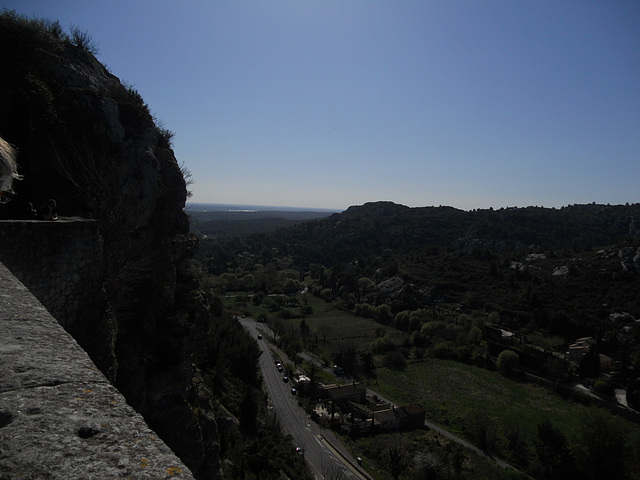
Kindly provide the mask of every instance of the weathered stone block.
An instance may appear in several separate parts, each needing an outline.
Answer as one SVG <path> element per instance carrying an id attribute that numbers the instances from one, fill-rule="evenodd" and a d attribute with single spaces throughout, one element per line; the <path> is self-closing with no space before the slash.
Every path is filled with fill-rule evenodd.
<path id="1" fill-rule="evenodd" d="M 76 342 L 25 287 L 0 262 L 0 479 L 89 479 L 94 478 L 177 479 L 193 479 L 191 472 L 126 402 L 124 398 L 107 380 Z"/>

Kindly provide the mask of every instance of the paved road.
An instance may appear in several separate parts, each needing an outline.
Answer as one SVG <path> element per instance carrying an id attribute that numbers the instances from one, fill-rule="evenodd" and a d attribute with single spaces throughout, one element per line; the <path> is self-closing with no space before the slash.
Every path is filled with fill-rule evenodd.
<path id="1" fill-rule="evenodd" d="M 279 421 L 282 430 L 292 436 L 296 445 L 304 450 L 304 456 L 312 472 L 316 479 L 335 478 L 370 480 L 369 476 L 361 469 L 357 467 L 357 463 L 331 431 L 322 428 L 310 420 L 302 408 L 298 407 L 297 396 L 291 395 L 291 384 L 283 382 L 283 374 L 278 371 L 275 365 L 275 360 L 270 350 L 266 339 L 258 340 L 258 334 L 273 336 L 272 332 L 262 324 L 258 324 L 251 319 L 241 318 L 241 324 L 257 341 L 263 353 L 259 359 L 259 363 L 263 377 L 276 417 Z"/>

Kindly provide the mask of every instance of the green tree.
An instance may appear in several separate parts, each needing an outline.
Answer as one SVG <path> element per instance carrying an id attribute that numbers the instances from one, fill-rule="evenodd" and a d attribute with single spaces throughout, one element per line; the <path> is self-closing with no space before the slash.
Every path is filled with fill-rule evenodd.
<path id="1" fill-rule="evenodd" d="M 482 339 L 483 333 L 482 335 L 482 330 L 476 326 L 473 326 L 469 331 L 467 335 L 467 342 L 471 345 L 475 345 L 479 343 Z"/>
<path id="2" fill-rule="evenodd" d="M 396 370 L 403 370 L 407 368 L 407 363 L 405 357 L 398 351 L 390 351 L 385 354 L 383 362 L 385 367 Z"/>
<path id="3" fill-rule="evenodd" d="M 469 415 L 467 426 L 468 431 L 471 437 L 479 448 L 486 452 L 491 453 L 496 449 L 497 439 L 497 427 L 495 421 L 489 417 L 483 410 L 475 408 Z"/>
<path id="4" fill-rule="evenodd" d="M 357 281 L 359 291 L 364 294 L 365 293 L 373 286 L 373 281 L 370 279 L 366 277 L 362 277 Z"/>
<path id="5" fill-rule="evenodd" d="M 283 293 L 288 294 L 292 294 L 296 292 L 300 289 L 300 284 L 297 280 L 291 279 L 287 279 L 284 284 L 282 288 L 283 288 Z"/>
<path id="6" fill-rule="evenodd" d="M 503 350 L 499 355 L 497 361 L 497 367 L 499 372 L 505 376 L 511 376 L 519 366 L 519 356 L 514 352 L 510 350 Z"/>
<path id="7" fill-rule="evenodd" d="M 506 434 L 507 446 L 510 452 L 510 457 L 514 459 L 519 465 L 527 465 L 529 456 L 529 445 L 523 428 L 517 424 L 513 424 L 508 427 Z"/>
<path id="8" fill-rule="evenodd" d="M 240 423 L 240 427 L 244 433 L 251 434 L 255 434 L 257 430 L 257 417 L 258 409 L 257 402 L 250 387 L 246 387 L 240 407 L 240 413 L 239 417 Z"/>
<path id="9" fill-rule="evenodd" d="M 345 342 L 339 346 L 334 358 L 335 364 L 342 366 L 345 370 L 353 372 L 357 371 L 358 367 L 357 348 L 355 344 L 350 342 Z"/>
<path id="10" fill-rule="evenodd" d="M 318 328 L 318 332 L 322 337 L 324 342 L 326 343 L 327 336 L 331 333 L 332 329 L 330 325 L 326 323 L 321 323 Z"/>
<path id="11" fill-rule="evenodd" d="M 366 302 L 361 304 L 356 304 L 355 306 L 354 313 L 356 316 L 360 316 L 364 318 L 375 318 L 375 308 Z"/>
<path id="12" fill-rule="evenodd" d="M 310 331 L 309 327 L 305 319 L 306 318 L 303 318 L 300 323 L 300 331 L 303 341 L 303 345 L 304 345 L 306 341 L 306 337 L 309 335 Z"/>
<path id="13" fill-rule="evenodd" d="M 580 470 L 586 478 L 597 479 L 609 478 L 614 479 L 624 479 L 626 470 L 626 457 L 628 450 L 628 432 L 622 420 L 599 408 L 591 407 L 582 414 L 581 421 L 573 436 L 573 443 L 571 447 Z"/>
<path id="14" fill-rule="evenodd" d="M 404 450 L 399 446 L 392 446 L 388 448 L 388 464 L 391 475 L 394 480 L 398 480 L 402 472 L 406 469 L 407 465 L 407 461 Z"/>
<path id="15" fill-rule="evenodd" d="M 381 304 L 375 308 L 375 316 L 378 322 L 382 323 L 382 324 L 386 325 L 390 324 L 393 319 L 393 315 L 390 306 L 386 304 Z"/>
<path id="16" fill-rule="evenodd" d="M 404 331 L 408 331 L 409 325 L 410 313 L 407 309 L 403 311 L 396 314 L 394 320 L 394 324 L 396 329 Z"/>
<path id="17" fill-rule="evenodd" d="M 360 360 L 362 368 L 365 373 L 371 373 L 374 369 L 374 359 L 373 352 L 368 349 L 360 352 Z"/>
<path id="18" fill-rule="evenodd" d="M 535 449 L 537 456 L 537 465 L 536 469 L 543 478 L 551 480 L 562 480 L 574 478 L 576 474 L 575 467 L 575 463 L 568 446 L 566 438 L 562 432 L 552 424 L 550 420 L 546 419 L 537 426 L 537 436 L 534 441 Z"/>
<path id="19" fill-rule="evenodd" d="M 242 279 L 240 283 L 241 283 L 241 287 L 243 290 L 248 291 L 254 288 L 255 280 L 254 276 L 251 274 L 246 274 Z"/>
<path id="20" fill-rule="evenodd" d="M 226 287 L 228 291 L 236 291 L 238 288 L 239 283 L 236 275 L 234 274 L 225 273 L 220 276 L 220 279 Z"/>
<path id="21" fill-rule="evenodd" d="M 255 306 L 259 306 L 262 302 L 266 296 L 261 292 L 254 294 L 251 300 L 252 302 Z"/>

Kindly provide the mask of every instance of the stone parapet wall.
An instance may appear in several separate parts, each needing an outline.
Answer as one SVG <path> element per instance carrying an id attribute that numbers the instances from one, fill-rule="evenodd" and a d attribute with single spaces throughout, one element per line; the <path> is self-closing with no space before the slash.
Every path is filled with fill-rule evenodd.
<path id="1" fill-rule="evenodd" d="M 97 224 L 94 220 L 76 218 L 62 218 L 56 221 L 17 220 L 0 220 L 0 260 L 31 292 L 67 330 L 72 330 L 79 313 L 92 306 L 100 292 L 102 272 L 103 243 Z"/>
<path id="2" fill-rule="evenodd" d="M 44 478 L 65 480 L 122 478 L 137 479 L 193 479 L 191 472 L 145 423 L 141 416 L 128 405 L 122 395 L 112 386 L 75 341 L 16 277 L 0 262 L 0 477 L 34 479 Z"/>

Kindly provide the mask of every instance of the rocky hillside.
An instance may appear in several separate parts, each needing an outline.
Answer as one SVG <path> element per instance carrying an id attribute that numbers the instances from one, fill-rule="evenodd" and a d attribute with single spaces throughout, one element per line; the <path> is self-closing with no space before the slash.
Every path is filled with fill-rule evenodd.
<path id="1" fill-rule="evenodd" d="M 275 235 L 276 239 L 292 253 L 312 262 L 328 264 L 347 261 L 365 255 L 378 255 L 385 251 L 389 252 L 418 251 L 423 249 L 452 248 L 468 253 L 472 251 L 487 250 L 497 253 L 508 250 L 517 250 L 525 247 L 540 250 L 570 248 L 588 248 L 614 243 L 621 239 L 640 239 L 640 204 L 614 205 L 573 205 L 557 209 L 538 207 L 489 209 L 466 211 L 444 206 L 411 208 L 389 202 L 373 202 L 358 206 L 353 206 L 340 214 L 335 214 L 326 219 L 296 225 Z"/>
<path id="2" fill-rule="evenodd" d="M 210 393 L 202 385 L 198 368 L 211 320 L 208 306 L 189 270 L 189 259 L 196 245 L 183 210 L 187 193 L 185 181 L 170 145 L 171 133 L 156 126 L 147 106 L 136 91 L 125 86 L 94 57 L 90 37 L 79 30 L 66 34 L 57 22 L 27 20 L 7 11 L 0 15 L 0 135 L 18 149 L 19 171 L 25 178 L 13 185 L 18 196 L 0 211 L 3 218 L 24 218 L 28 203 L 38 206 L 51 198 L 57 201 L 59 215 L 96 218 L 104 242 L 103 277 L 92 311 L 79 312 L 82 326 L 71 332 L 106 375 L 199 478 L 216 478 L 219 469 L 218 434 Z"/>

